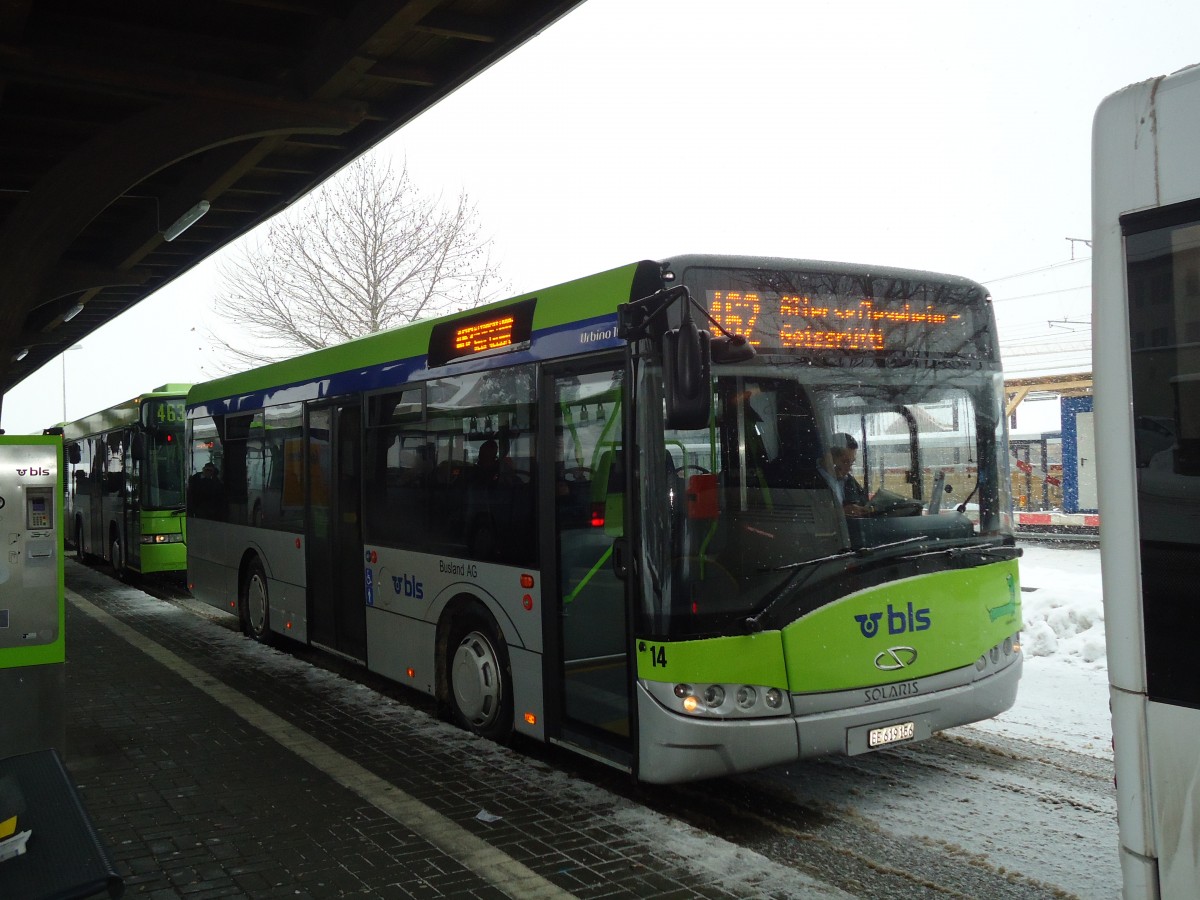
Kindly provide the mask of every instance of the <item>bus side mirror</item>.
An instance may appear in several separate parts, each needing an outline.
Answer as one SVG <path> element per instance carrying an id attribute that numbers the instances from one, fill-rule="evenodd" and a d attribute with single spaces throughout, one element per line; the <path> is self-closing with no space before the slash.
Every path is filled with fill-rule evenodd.
<path id="1" fill-rule="evenodd" d="M 145 442 L 145 435 L 141 432 L 137 432 L 132 437 L 131 447 L 132 455 L 135 460 L 141 461 L 145 460 L 146 447 Z"/>
<path id="2" fill-rule="evenodd" d="M 743 335 L 729 335 L 731 336 L 712 339 L 710 347 L 712 361 L 719 364 L 731 364 L 744 362 L 753 359 L 756 355 L 755 349 Z"/>
<path id="3" fill-rule="evenodd" d="M 712 395 L 710 357 L 711 335 L 706 331 L 700 330 L 688 315 L 678 329 L 667 331 L 663 336 L 663 361 L 666 425 L 667 429 L 692 430 L 706 427 L 711 417 Z"/>
<path id="4" fill-rule="evenodd" d="M 71 464 L 79 464 L 81 461 L 81 451 L 78 444 L 71 444 L 68 448 L 67 453 L 68 459 Z"/>

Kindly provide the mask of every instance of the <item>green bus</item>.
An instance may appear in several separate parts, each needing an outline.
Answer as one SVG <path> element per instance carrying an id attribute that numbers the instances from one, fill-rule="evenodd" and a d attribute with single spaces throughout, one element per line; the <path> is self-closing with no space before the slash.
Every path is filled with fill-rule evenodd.
<path id="1" fill-rule="evenodd" d="M 263 642 L 282 635 L 332 651 L 435 698 L 448 719 L 496 741 L 517 733 L 577 750 L 649 782 L 675 782 L 755 769 L 818 755 L 864 753 L 998 714 L 1013 703 L 1021 670 L 1019 587 L 1008 478 L 1004 387 L 990 297 L 973 281 L 923 272 L 786 259 L 694 255 L 640 262 L 461 313 L 392 330 L 192 387 L 187 400 L 189 469 L 188 580 L 195 597 L 238 615 L 247 634 Z M 864 496 L 848 506 L 827 476 L 835 446 Z"/>
<path id="2" fill-rule="evenodd" d="M 110 564 L 119 576 L 185 572 L 186 564 L 184 453 L 185 400 L 190 384 L 165 384 L 135 398 L 61 426 L 66 467 L 65 534 L 82 562 L 100 558 Z"/>

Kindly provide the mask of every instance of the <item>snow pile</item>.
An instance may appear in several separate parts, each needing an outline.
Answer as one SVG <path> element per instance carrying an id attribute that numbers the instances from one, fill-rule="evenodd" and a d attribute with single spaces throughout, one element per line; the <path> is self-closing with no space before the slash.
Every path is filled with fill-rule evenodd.
<path id="1" fill-rule="evenodd" d="M 1022 605 L 1024 623 L 1022 641 L 1025 657 L 1056 657 L 1071 662 L 1080 662 L 1102 669 L 1106 667 L 1104 615 L 1098 550 L 1068 545 L 1026 545 L 1021 562 Z"/>
<path id="2" fill-rule="evenodd" d="M 1057 544 L 1022 543 L 1020 566 L 1024 627 L 1022 637 L 1024 668 L 1015 705 L 997 718 L 960 729 L 964 732 L 983 731 L 1108 759 L 1112 756 L 1100 558 L 1097 548 L 1072 542 Z"/>

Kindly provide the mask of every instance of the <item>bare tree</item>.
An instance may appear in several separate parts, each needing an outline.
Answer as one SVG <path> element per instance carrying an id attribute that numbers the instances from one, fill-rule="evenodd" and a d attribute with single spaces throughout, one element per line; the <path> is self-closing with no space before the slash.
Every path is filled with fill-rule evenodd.
<path id="1" fill-rule="evenodd" d="M 217 314 L 237 327 L 240 336 L 232 341 L 213 335 L 228 352 L 235 368 L 257 365 L 421 319 L 474 306 L 488 299 L 500 278 L 490 256 L 490 239 L 481 238 L 475 206 L 461 193 L 456 204 L 443 207 L 438 199 L 424 196 L 410 180 L 406 166 L 396 172 L 386 163 L 363 157 L 269 225 L 264 241 L 244 249 L 238 257 L 220 267 L 221 291 L 213 306 Z"/>

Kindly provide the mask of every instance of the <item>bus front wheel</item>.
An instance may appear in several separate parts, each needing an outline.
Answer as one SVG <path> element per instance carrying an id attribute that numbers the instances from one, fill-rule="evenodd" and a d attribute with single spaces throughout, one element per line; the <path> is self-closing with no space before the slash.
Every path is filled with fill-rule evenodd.
<path id="1" fill-rule="evenodd" d="M 84 546 L 84 529 L 82 521 L 77 521 L 75 532 L 75 541 L 76 559 L 79 563 L 86 564 L 90 562 L 92 558 L 91 554 L 87 553 Z"/>
<path id="2" fill-rule="evenodd" d="M 125 563 L 122 544 L 119 533 L 114 530 L 111 535 L 110 545 L 111 559 L 111 564 L 115 575 L 118 579 L 125 580 L 129 574 Z"/>
<path id="3" fill-rule="evenodd" d="M 453 721 L 464 729 L 499 742 L 506 741 L 512 732 L 513 704 L 511 688 L 511 673 L 506 646 L 496 627 L 481 615 L 472 614 L 463 618 L 455 628 L 448 645 L 450 652 L 447 669 L 450 711 Z"/>
<path id="4" fill-rule="evenodd" d="M 261 643 L 269 644 L 271 637 L 269 614 L 269 591 L 264 569 L 260 561 L 256 557 L 250 563 L 242 584 L 240 595 L 240 616 L 243 632 L 249 637 Z"/>

